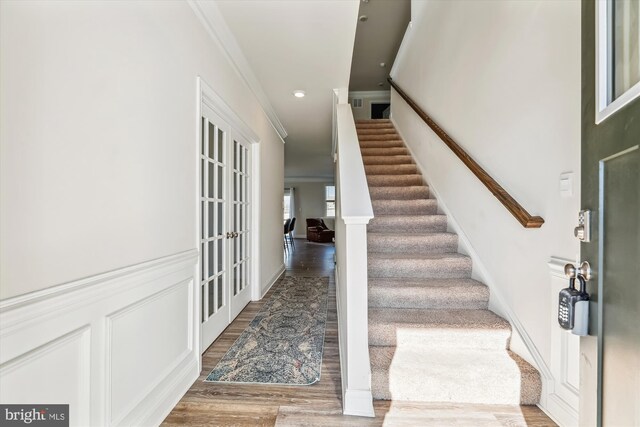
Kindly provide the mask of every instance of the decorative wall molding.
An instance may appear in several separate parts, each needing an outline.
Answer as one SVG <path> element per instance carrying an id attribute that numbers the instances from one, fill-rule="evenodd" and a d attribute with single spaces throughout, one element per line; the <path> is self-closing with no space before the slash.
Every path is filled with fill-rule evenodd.
<path id="1" fill-rule="evenodd" d="M 563 330 L 558 326 L 554 310 L 552 314 L 551 330 L 549 334 L 551 341 L 551 360 L 550 367 L 554 378 L 553 387 L 548 393 L 545 409 L 549 416 L 562 426 L 579 426 L 579 372 L 578 368 L 580 361 L 580 337 Z M 568 282 L 564 272 L 564 266 L 568 263 L 578 264 L 576 261 L 558 257 L 552 257 L 548 263 L 550 278 L 550 302 L 553 308 L 557 307 L 557 296 L 559 291 L 567 286 Z"/>
<path id="2" fill-rule="evenodd" d="M 221 49 L 236 72 L 246 84 L 253 93 L 264 111 L 273 127 L 283 140 L 287 137 L 287 133 L 276 113 L 261 85 L 256 77 L 238 43 L 215 2 L 211 1 L 197 0 L 188 0 L 188 3 L 206 30 L 210 35 L 214 41 Z"/>
<path id="3" fill-rule="evenodd" d="M 202 103 L 210 108 L 232 127 L 237 132 L 251 143 L 259 143 L 260 141 L 259 137 L 225 101 L 222 97 L 217 94 L 213 88 L 206 83 L 203 78 L 198 77 L 198 93 L 200 94 Z"/>
<path id="4" fill-rule="evenodd" d="M 62 402 L 69 403 L 73 425 L 158 425 L 199 375 L 197 296 L 194 275 L 198 251 L 194 249 L 165 257 L 112 271 L 3 301 L 0 311 L 0 374 L 3 379 L 0 390 L 4 403 Z M 40 381 L 44 372 L 48 381 Z"/>

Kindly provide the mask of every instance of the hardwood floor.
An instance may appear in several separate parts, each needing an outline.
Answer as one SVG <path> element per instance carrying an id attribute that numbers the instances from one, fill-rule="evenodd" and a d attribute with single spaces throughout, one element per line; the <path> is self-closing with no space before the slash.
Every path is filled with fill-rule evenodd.
<path id="1" fill-rule="evenodd" d="M 296 247 L 285 256 L 286 276 L 326 276 L 330 278 L 328 314 L 321 380 L 312 386 L 288 386 L 203 383 L 204 379 L 231 346 L 272 294 L 276 284 L 261 301 L 250 303 L 203 355 L 201 375 L 163 422 L 163 426 L 381 426 L 526 426 L 551 426 L 555 425 L 539 408 L 532 407 L 412 403 L 380 401 L 374 403 L 376 418 L 343 416 L 341 405 L 341 387 L 338 344 L 333 255 L 334 247 L 328 244 L 313 244 L 299 239 L 295 241 Z"/>

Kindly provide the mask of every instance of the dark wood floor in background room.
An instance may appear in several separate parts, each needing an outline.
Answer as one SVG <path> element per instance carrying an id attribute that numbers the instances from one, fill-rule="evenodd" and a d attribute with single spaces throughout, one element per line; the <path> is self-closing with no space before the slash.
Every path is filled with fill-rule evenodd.
<path id="1" fill-rule="evenodd" d="M 489 426 L 525 426 L 551 426 L 556 425 L 537 407 L 407 403 L 375 401 L 376 418 L 364 418 L 341 415 L 341 387 L 337 330 L 337 322 L 333 257 L 334 245 L 309 243 L 303 240 L 296 240 L 296 248 L 285 255 L 286 276 L 329 276 L 330 282 L 328 317 L 322 368 L 321 381 L 311 386 L 287 386 L 204 383 L 204 379 L 248 325 L 271 295 L 271 290 L 261 302 L 251 302 L 203 355 L 203 363 L 201 375 L 164 421 L 164 426 L 364 426 Z"/>

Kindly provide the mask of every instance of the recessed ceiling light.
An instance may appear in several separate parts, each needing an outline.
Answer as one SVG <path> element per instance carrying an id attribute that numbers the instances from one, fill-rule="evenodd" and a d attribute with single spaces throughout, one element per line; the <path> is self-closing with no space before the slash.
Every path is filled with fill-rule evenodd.
<path id="1" fill-rule="evenodd" d="M 382 87 L 380 86 L 383 86 L 383 82 L 379 82 L 378 85 L 378 86 Z"/>
<path id="2" fill-rule="evenodd" d="M 294 96 L 298 98 L 303 98 L 305 95 L 305 91 L 301 90 L 295 90 L 293 93 Z"/>
<path id="3" fill-rule="evenodd" d="M 381 66 L 379 67 L 385 67 L 386 66 L 385 62 L 381 62 L 379 65 Z"/>
<path id="4" fill-rule="evenodd" d="M 358 18 L 360 22 L 366 22 L 368 20 L 368 16 L 367 15 L 363 15 Z"/>

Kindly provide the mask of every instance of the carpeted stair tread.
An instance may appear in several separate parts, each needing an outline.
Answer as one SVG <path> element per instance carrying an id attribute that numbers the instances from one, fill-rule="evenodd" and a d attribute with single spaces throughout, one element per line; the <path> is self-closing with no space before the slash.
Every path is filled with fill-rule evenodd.
<path id="1" fill-rule="evenodd" d="M 414 254 L 369 252 L 368 259 L 368 269 L 369 277 L 396 277 L 429 278 L 466 278 L 470 277 L 472 267 L 470 258 L 464 255 L 456 253 L 434 254 Z"/>
<path id="2" fill-rule="evenodd" d="M 383 187 L 412 186 L 416 186 L 425 185 L 422 178 L 421 174 L 408 174 L 404 175 L 370 175 L 366 177 L 369 187 Z"/>
<path id="3" fill-rule="evenodd" d="M 447 227 L 447 219 L 446 215 L 438 214 L 432 214 L 430 215 L 376 215 L 369 223 L 367 227 L 368 232 L 396 232 L 400 233 L 427 232 L 446 231 Z"/>
<path id="4" fill-rule="evenodd" d="M 377 155 L 375 156 L 364 156 L 362 157 L 364 165 L 390 165 L 409 164 L 413 164 L 413 158 L 408 155 Z"/>
<path id="5" fill-rule="evenodd" d="M 366 175 L 387 175 L 410 174 L 415 174 L 419 173 L 416 164 L 407 164 L 385 165 L 374 165 L 365 163 L 364 166 Z"/>
<path id="6" fill-rule="evenodd" d="M 400 200 L 376 200 L 372 200 L 372 204 L 374 215 L 403 214 L 411 215 L 418 214 L 435 214 L 437 211 L 437 201 L 434 199 Z"/>
<path id="7" fill-rule="evenodd" d="M 367 248 L 369 252 L 390 253 L 418 254 L 431 253 L 452 253 L 457 251 L 458 245 L 458 238 L 457 234 L 443 232 L 429 233 L 415 233 L 409 234 L 387 233 L 367 233 Z"/>
<path id="8" fill-rule="evenodd" d="M 487 309 L 489 296 L 489 290 L 487 286 L 473 279 L 433 279 L 399 278 L 370 278 L 368 282 L 369 288 L 368 293 L 369 307 L 440 309 Z"/>
<path id="9" fill-rule="evenodd" d="M 425 199 L 429 199 L 429 191 L 427 186 L 423 185 L 419 185 L 417 186 L 385 186 L 369 187 L 370 196 L 372 200 L 404 200 Z"/>
<path id="10" fill-rule="evenodd" d="M 400 136 L 396 133 L 386 133 L 384 134 L 361 135 L 359 135 L 359 140 L 360 142 L 369 141 L 383 141 L 396 140 L 400 139 Z"/>
<path id="11" fill-rule="evenodd" d="M 356 125 L 367 124 L 388 124 L 393 126 L 390 119 L 357 119 L 359 120 L 355 120 Z"/>
<path id="12" fill-rule="evenodd" d="M 361 152 L 362 156 L 379 156 L 402 155 L 409 155 L 408 150 L 404 147 L 361 147 Z"/>
<path id="13" fill-rule="evenodd" d="M 385 324 L 405 328 L 426 328 L 456 330 L 488 330 L 506 332 L 507 339 L 512 326 L 506 320 L 487 309 L 468 310 L 464 309 L 448 310 L 389 308 L 369 308 L 369 326 L 381 325 Z"/>
<path id="14" fill-rule="evenodd" d="M 458 235 L 447 232 L 447 216 L 438 213 L 437 200 L 430 198 L 430 191 L 407 148 L 389 120 L 364 120 L 355 122 L 375 218 L 367 226 L 368 262 L 369 347 L 372 372 L 372 390 L 374 398 L 413 402 L 443 402 L 520 405 L 538 403 L 541 391 L 541 378 L 537 370 L 521 358 L 508 350 L 511 333 L 510 323 L 487 309 L 490 293 L 487 286 L 471 278 L 472 262 L 468 256 L 458 253 Z"/>
<path id="15" fill-rule="evenodd" d="M 397 147 L 405 147 L 404 142 L 399 139 L 394 139 L 390 140 L 382 140 L 364 141 L 360 141 L 360 148 L 374 148 Z"/>
<path id="16" fill-rule="evenodd" d="M 463 352 L 456 349 L 442 349 L 431 351 L 416 351 L 386 347 L 370 347 L 370 356 L 372 371 L 372 391 L 374 399 L 387 399 L 411 401 L 448 402 L 488 404 L 502 404 L 533 405 L 538 402 L 541 391 L 541 384 L 535 368 L 509 351 L 468 350 Z"/>

